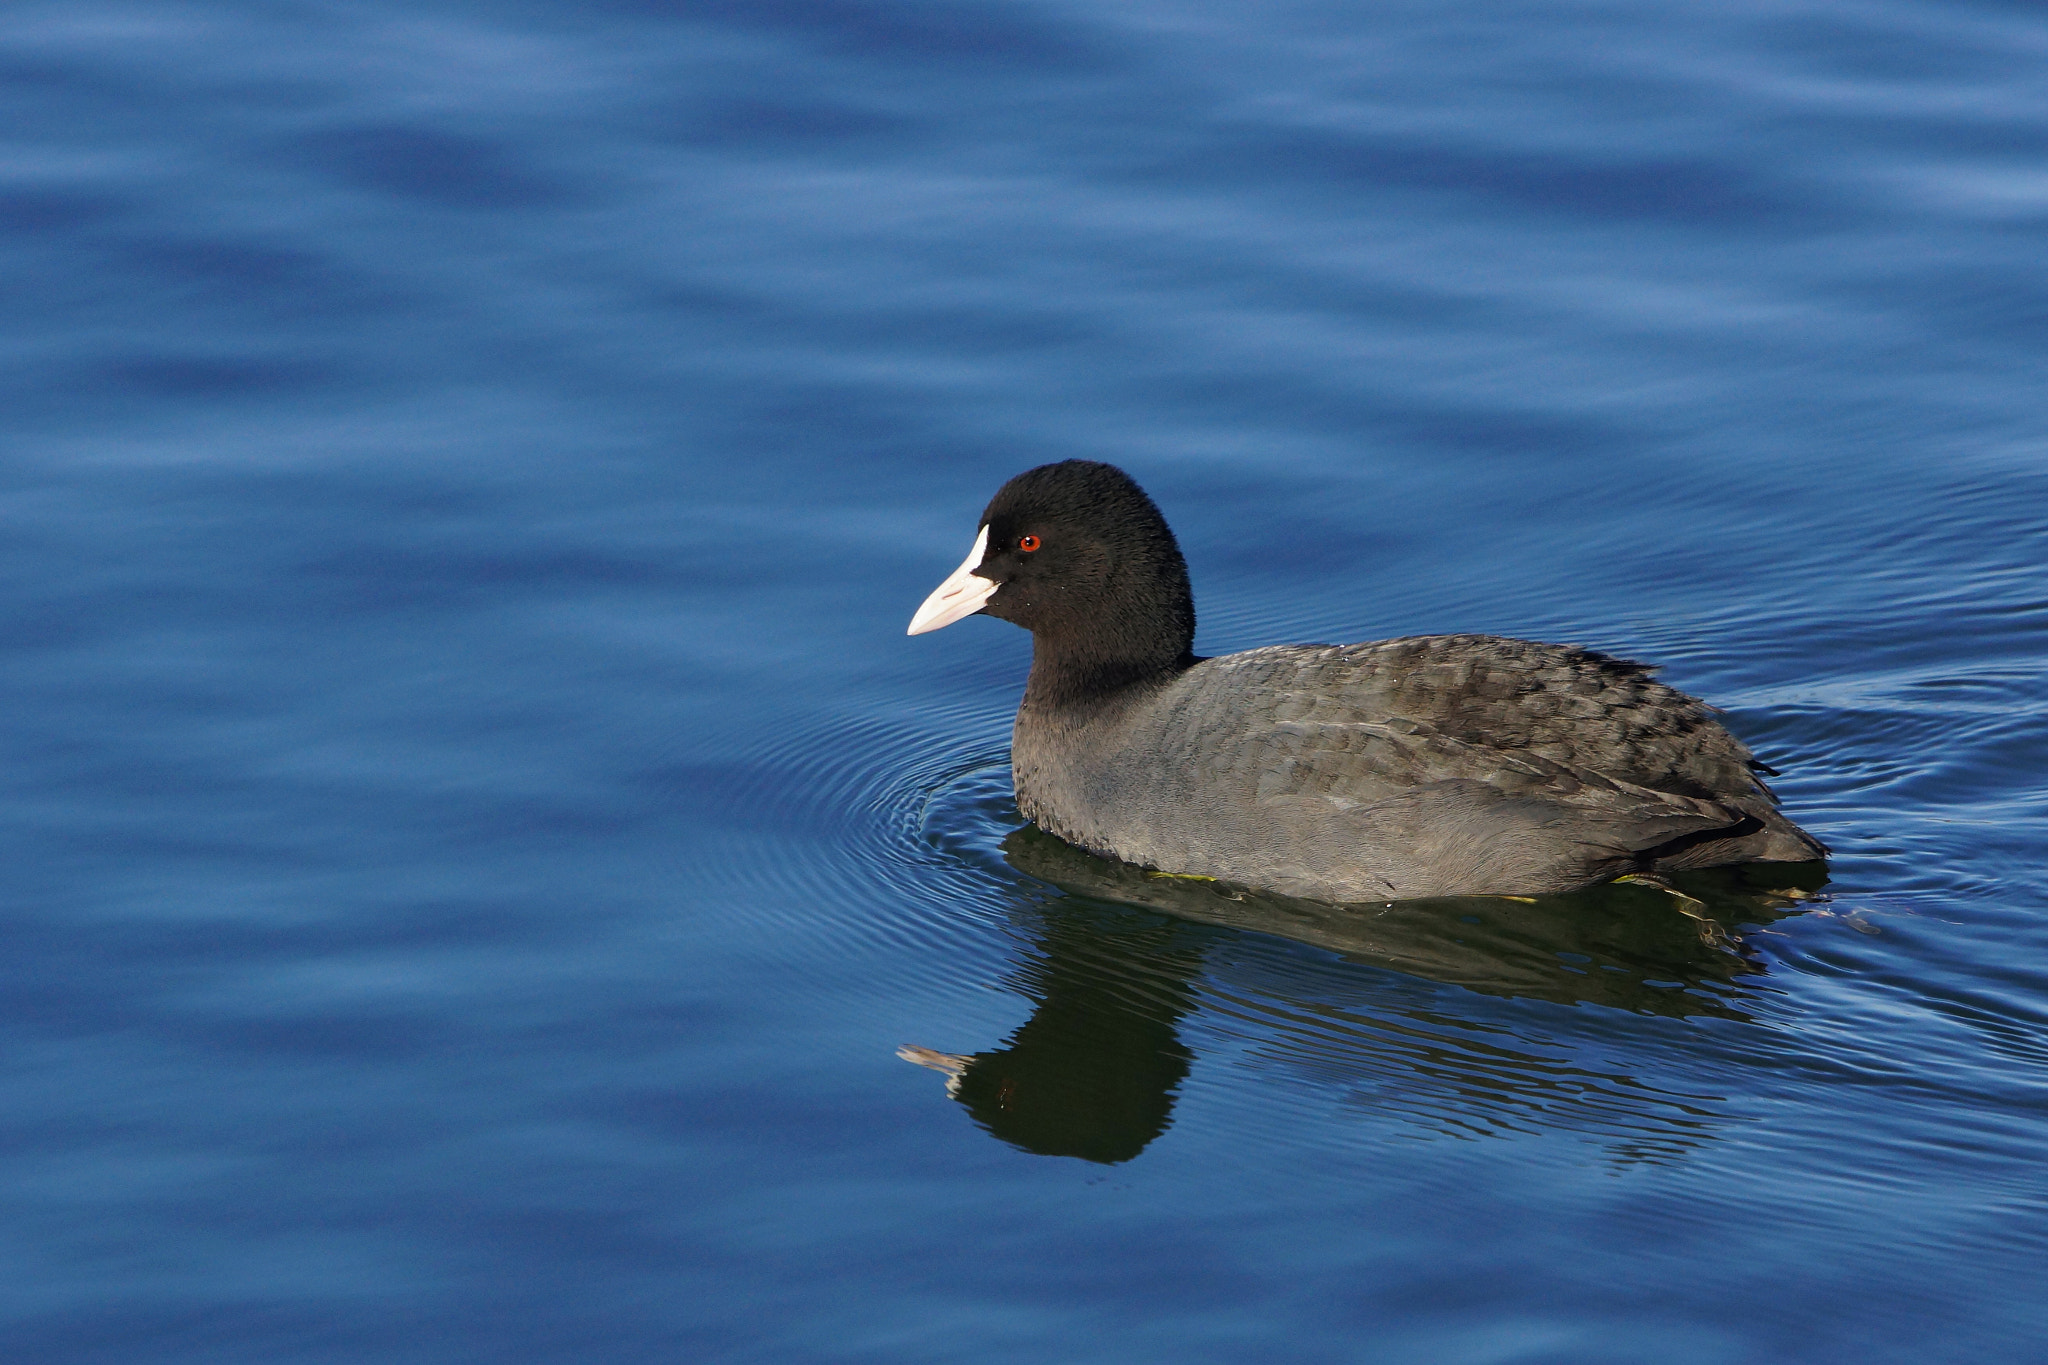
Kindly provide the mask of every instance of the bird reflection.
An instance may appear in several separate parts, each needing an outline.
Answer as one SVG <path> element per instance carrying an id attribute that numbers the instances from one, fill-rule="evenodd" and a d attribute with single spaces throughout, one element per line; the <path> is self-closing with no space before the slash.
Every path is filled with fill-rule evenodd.
<path id="1" fill-rule="evenodd" d="M 1380 906 L 1335 906 L 1254 893 L 1219 883 L 1164 876 L 1098 859 L 1028 825 L 1007 837 L 1002 852 L 1015 869 L 1067 892 L 1028 911 L 1034 947 L 1011 983 L 1034 1002 L 1032 1016 L 996 1049 L 964 1056 L 908 1045 L 898 1055 L 947 1075 L 947 1089 L 989 1133 L 1025 1151 L 1111 1164 L 1132 1159 L 1165 1130 L 1193 1057 L 1178 1035 L 1209 956 L 1247 931 L 1314 945 L 1347 960 L 1492 996 L 1602 1005 L 1645 1014 L 1742 1018 L 1740 980 L 1765 969 L 1740 932 L 1796 912 L 1826 878 L 1821 865 L 1755 865 L 1689 874 L 1681 885 L 1611 885 L 1567 896 L 1399 902 Z M 1277 982 L 1267 970 L 1254 985 L 1208 983 L 1243 1016 L 1260 1018 L 1276 1032 L 1267 1051 L 1279 1063 L 1389 1094 L 1389 1102 L 1447 1130 L 1577 1127 L 1604 1131 L 1630 1149 L 1695 1143 L 1712 1114 L 1634 1083 L 1442 1030 L 1437 1010 L 1361 1010 L 1341 997 L 1401 991 L 1381 973 L 1330 975 L 1309 969 Z"/>
<path id="2" fill-rule="evenodd" d="M 963 1057 L 907 1046 L 898 1055 L 948 1074 L 948 1091 L 988 1131 L 1024 1150 L 1112 1164 L 1135 1156 L 1168 1126 L 1176 1090 L 1188 1071 L 1193 1055 L 1178 1039 L 1177 1023 L 1192 1005 L 1191 982 L 1200 969 L 1203 951 L 1187 928 L 1162 917 L 1067 897 L 1046 909 L 1036 934 L 1039 954 L 1021 967 L 1014 984 L 1034 1000 L 1033 1014 L 998 1050 Z"/>

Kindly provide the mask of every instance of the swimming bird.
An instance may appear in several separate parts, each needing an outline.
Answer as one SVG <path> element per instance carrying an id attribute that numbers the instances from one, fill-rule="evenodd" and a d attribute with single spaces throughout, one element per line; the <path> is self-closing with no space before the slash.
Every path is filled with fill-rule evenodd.
<path id="1" fill-rule="evenodd" d="M 1012 773 L 1018 810 L 1041 828 L 1091 853 L 1154 870 L 1324 901 L 1361 902 L 1453 895 L 1533 895 L 1573 890 L 1618 877 L 1750 861 L 1809 862 L 1827 849 L 1781 814 L 1761 765 L 1703 702 L 1656 680 L 1651 667 L 1579 647 L 1475 634 L 1421 636 L 1350 645 L 1277 645 L 1206 659 L 1192 653 L 1196 617 L 1185 560 L 1162 513 L 1130 475 L 1110 464 L 1070 459 L 1017 474 L 988 503 L 969 556 L 915 611 L 908 634 L 931 632 L 974 614 L 999 617 L 1031 631 L 1034 657 L 1013 730 Z"/>

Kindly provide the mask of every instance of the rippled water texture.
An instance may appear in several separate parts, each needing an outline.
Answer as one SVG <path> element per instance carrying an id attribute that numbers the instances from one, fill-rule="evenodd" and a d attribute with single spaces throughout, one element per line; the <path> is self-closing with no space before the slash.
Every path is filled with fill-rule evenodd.
<path id="1" fill-rule="evenodd" d="M 2037 5 L 1916 0 L 1499 6 L 828 0 L 369 0 L 275 4 L 22 2 L 0 9 L 0 365 L 6 893 L 0 900 L 0 1356 L 18 1362 L 1701 1362 L 2036 1361 L 2048 1334 L 2048 433 L 2048 19 Z M 1106 866 L 1017 826 L 1004 764 L 1029 642 L 994 620 L 907 640 L 908 614 L 968 548 L 983 501 L 1017 469 L 1073 455 L 1124 463 L 1162 502 L 1192 560 L 1205 651 L 1459 629 L 1569 640 L 1661 663 L 1779 768 L 1787 807 L 1837 851 L 1825 887 L 1765 870 L 1561 897 L 1334 910 Z"/>

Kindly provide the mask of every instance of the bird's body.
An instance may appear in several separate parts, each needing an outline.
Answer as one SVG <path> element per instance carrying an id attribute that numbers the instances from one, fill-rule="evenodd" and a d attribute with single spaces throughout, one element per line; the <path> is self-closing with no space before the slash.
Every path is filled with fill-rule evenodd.
<path id="1" fill-rule="evenodd" d="M 1808 860 L 1821 853 L 1778 812 L 1744 748 L 1696 701 L 1652 679 L 1642 667 L 1570 647 L 1468 635 L 1412 638 L 1349 646 L 1278 646 L 1200 661 L 1168 681 L 1083 708 L 1021 708 L 1014 733 L 1013 764 L 1019 810 L 1044 829 L 1091 851 L 1146 867 L 1236 881 L 1287 894 L 1350 902 L 1466 893 L 1533 894 L 1573 889 L 1626 873 L 1760 859 Z"/>
<path id="2" fill-rule="evenodd" d="M 1580 648 L 1477 635 L 1425 636 L 1346 646 L 1284 645 L 1202 660 L 1192 654 L 1193 606 L 1177 545 L 1150 499 L 1114 467 L 1073 460 L 1020 474 L 991 502 L 974 556 L 921 608 L 913 633 L 980 610 L 1032 628 L 1035 660 L 1013 733 L 1013 770 L 1019 811 L 1051 833 L 1098 854 L 1158 870 L 1330 901 L 1566 891 L 1625 874 L 1750 861 L 1813 861 L 1826 851 L 1781 814 L 1750 753 L 1700 701 L 1654 680 L 1646 667 Z"/>

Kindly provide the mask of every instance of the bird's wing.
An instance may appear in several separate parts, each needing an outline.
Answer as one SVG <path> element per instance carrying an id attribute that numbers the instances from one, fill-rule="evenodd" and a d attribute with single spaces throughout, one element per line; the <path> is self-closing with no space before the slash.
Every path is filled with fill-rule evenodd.
<path id="1" fill-rule="evenodd" d="M 1435 737 L 1468 747 L 1439 755 L 1440 762 L 1473 761 L 1483 768 L 1507 758 L 1528 759 L 1541 772 L 1555 769 L 1655 792 L 1698 798 L 1762 817 L 1775 808 L 1775 798 L 1757 775 L 1754 755 L 1716 720 L 1713 708 L 1654 679 L 1648 667 L 1576 647 L 1476 636 L 1429 636 L 1347 646 L 1284 646 L 1240 655 L 1235 685 L 1259 692 L 1262 704 L 1248 711 L 1262 721 L 1381 726 L 1411 737 Z"/>

